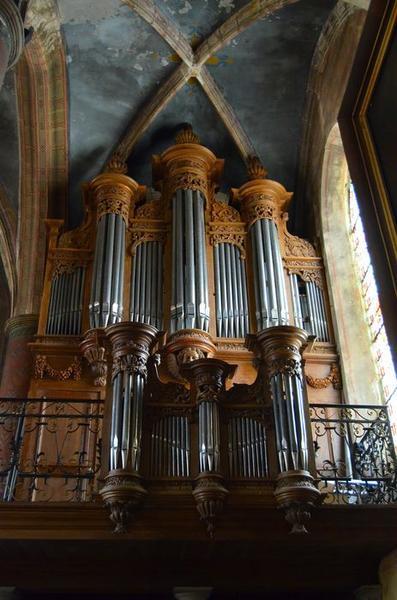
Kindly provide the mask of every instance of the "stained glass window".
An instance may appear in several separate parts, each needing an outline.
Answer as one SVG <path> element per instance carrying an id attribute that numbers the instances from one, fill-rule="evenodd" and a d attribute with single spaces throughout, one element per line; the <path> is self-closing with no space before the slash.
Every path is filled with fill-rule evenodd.
<path id="1" fill-rule="evenodd" d="M 362 294 L 363 306 L 365 312 L 373 357 L 378 375 L 382 394 L 389 411 L 394 439 L 397 444 L 397 380 L 390 348 L 388 341 L 379 300 L 376 282 L 370 256 L 368 250 L 365 235 L 355 192 L 351 182 L 348 188 L 348 200 L 350 232 L 358 279 Z"/>

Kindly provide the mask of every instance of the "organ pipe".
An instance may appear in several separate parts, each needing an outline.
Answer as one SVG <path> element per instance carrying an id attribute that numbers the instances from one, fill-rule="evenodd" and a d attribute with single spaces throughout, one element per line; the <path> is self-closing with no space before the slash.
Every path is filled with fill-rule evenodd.
<path id="1" fill-rule="evenodd" d="M 252 263 L 255 298 L 255 318 L 258 331 L 275 326 L 288 324 L 289 316 L 285 280 L 277 224 L 288 203 L 291 196 L 279 183 L 266 179 L 266 174 L 263 168 L 256 162 L 252 162 L 249 171 L 250 180 L 235 192 L 235 200 L 240 203 L 243 214 L 248 225 L 252 251 Z"/>
<path id="2" fill-rule="evenodd" d="M 233 244 L 223 243 L 214 245 L 214 262 L 216 309 L 217 333 L 218 337 L 229 337 L 244 338 L 248 331 L 248 302 L 247 293 L 245 261 L 241 259 L 241 254 L 239 248 Z"/>
<path id="3" fill-rule="evenodd" d="M 147 323 L 159 329 L 162 327 L 163 317 L 162 297 L 163 291 L 163 244 L 159 241 L 145 242 L 138 245 L 133 260 L 131 279 L 130 314 L 130 320 L 140 322 Z"/>
<path id="4" fill-rule="evenodd" d="M 171 332 L 175 332 L 181 329 L 201 329 L 208 332 L 209 324 L 208 280 L 204 226 L 204 199 L 200 191 L 187 189 L 178 189 L 172 201 L 173 219 L 172 235 L 173 239 L 173 254 L 172 258 L 173 270 L 173 283 L 171 309 Z"/>
<path id="5" fill-rule="evenodd" d="M 316 336 L 319 341 L 324 342 L 330 341 L 325 305 L 323 291 L 315 282 L 301 280 L 298 275 L 291 273 L 290 276 L 292 299 L 295 325 L 299 327 L 303 327 L 308 333 Z"/>
<path id="6" fill-rule="evenodd" d="M 47 320 L 46 333 L 50 335 L 80 335 L 81 331 L 85 273 L 85 268 L 80 266 L 68 268 L 66 264 L 66 270 L 56 272 L 53 277 L 51 283 L 49 306 Z"/>
<path id="7" fill-rule="evenodd" d="M 131 203 L 135 198 L 138 188 L 138 184 L 130 178 L 120 173 L 111 172 L 101 175 L 94 179 L 90 185 L 90 189 L 95 198 L 97 206 L 97 224 L 95 250 L 89 308 L 90 324 L 91 328 L 102 328 L 121 321 L 123 313 L 123 293 L 126 231 Z"/>

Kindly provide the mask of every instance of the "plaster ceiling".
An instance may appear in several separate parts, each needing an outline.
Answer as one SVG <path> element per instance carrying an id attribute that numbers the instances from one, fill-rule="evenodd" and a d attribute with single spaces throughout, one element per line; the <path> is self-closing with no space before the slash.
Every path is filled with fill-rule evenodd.
<path id="1" fill-rule="evenodd" d="M 69 218 L 71 227 L 77 225 L 82 215 L 80 185 L 101 171 L 113 152 L 119 149 L 129 160 L 130 174 L 141 183 L 151 184 L 150 155 L 162 151 L 173 142 L 176 131 L 183 122 L 191 123 L 205 145 L 226 161 L 223 187 L 238 186 L 245 180 L 244 156 L 256 152 L 273 178 L 279 180 L 290 190 L 294 191 L 307 81 L 314 49 L 322 28 L 337 0 L 265 0 L 250 2 L 246 0 L 66 0 L 57 0 L 68 68 L 70 181 Z M 0 101 L 12 107 L 16 101 L 6 83 Z M 11 121 L 2 125 L 11 133 L 14 127 Z M 15 173 L 9 172 L 9 188 L 16 178 Z M 0 153 L 2 172 L 8 160 Z M 9 120 L 16 122 L 15 110 L 11 110 Z M 208 52 L 205 41 L 213 32 Z M 266 6 L 283 8 L 266 12 Z"/>

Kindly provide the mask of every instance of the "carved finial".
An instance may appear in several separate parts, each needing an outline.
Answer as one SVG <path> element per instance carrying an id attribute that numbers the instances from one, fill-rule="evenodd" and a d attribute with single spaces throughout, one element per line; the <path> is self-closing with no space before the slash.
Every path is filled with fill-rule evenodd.
<path id="1" fill-rule="evenodd" d="M 176 136 L 175 140 L 177 144 L 188 144 L 186 143 L 195 144 L 200 144 L 200 140 L 198 136 L 194 133 L 191 125 L 186 124 L 180 132 Z"/>
<path id="2" fill-rule="evenodd" d="M 265 179 L 267 175 L 267 171 L 263 166 L 260 160 L 257 156 L 252 156 L 248 158 L 247 164 L 247 168 L 248 174 L 250 180 L 261 179 Z"/>
<path id="3" fill-rule="evenodd" d="M 126 174 L 128 170 L 127 165 L 125 161 L 120 154 L 114 153 L 116 154 L 113 154 L 110 160 L 107 165 L 106 170 L 108 172 L 124 174 Z"/>

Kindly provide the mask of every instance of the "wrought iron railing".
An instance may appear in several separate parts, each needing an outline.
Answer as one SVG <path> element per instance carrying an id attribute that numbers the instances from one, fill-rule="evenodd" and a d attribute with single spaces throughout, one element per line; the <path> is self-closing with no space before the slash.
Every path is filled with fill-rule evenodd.
<path id="1" fill-rule="evenodd" d="M 316 466 L 319 488 L 327 494 L 325 501 L 331 503 L 364 504 L 376 504 L 397 502 L 397 462 L 387 407 L 378 406 L 321 404 L 310 404 L 310 414 L 316 459 Z"/>
<path id="2" fill-rule="evenodd" d="M 53 400 L 43 399 L 0 399 L 0 499 L 7 502 L 14 501 L 78 501 L 91 501 L 96 491 L 96 479 L 101 463 L 101 436 L 103 413 L 103 402 L 92 400 Z"/>

